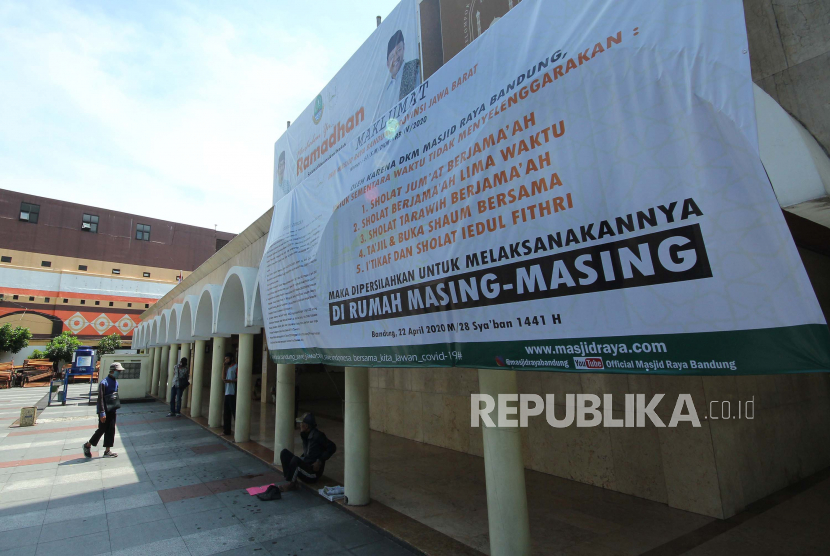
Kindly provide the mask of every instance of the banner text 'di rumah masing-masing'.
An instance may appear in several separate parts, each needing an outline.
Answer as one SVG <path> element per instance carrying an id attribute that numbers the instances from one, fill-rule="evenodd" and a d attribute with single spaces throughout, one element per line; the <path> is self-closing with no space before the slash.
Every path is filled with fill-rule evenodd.
<path id="1" fill-rule="evenodd" d="M 575 371 L 722 374 L 816 371 L 830 368 L 830 335 L 759 158 L 743 11 L 740 2 L 585 2 L 576 6 L 525 0 L 432 76 L 413 88 L 388 110 L 356 126 L 334 153 L 277 203 L 260 274 L 269 350 L 277 362 L 372 366 L 453 366 Z M 380 28 L 349 62 L 365 68 L 373 48 L 394 57 L 389 29 Z M 364 81 L 362 91 L 389 91 L 393 63 L 382 79 Z M 415 15 L 409 3 L 402 3 L 398 13 Z"/>

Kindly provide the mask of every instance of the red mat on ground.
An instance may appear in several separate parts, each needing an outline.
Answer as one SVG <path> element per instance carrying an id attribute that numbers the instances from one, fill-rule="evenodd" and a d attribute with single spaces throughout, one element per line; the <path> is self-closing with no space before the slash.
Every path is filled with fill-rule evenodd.
<path id="1" fill-rule="evenodd" d="M 274 483 L 270 484 L 256 487 L 251 487 L 246 489 L 247 492 L 252 496 L 265 492 L 268 488 L 270 486 L 274 485 Z"/>

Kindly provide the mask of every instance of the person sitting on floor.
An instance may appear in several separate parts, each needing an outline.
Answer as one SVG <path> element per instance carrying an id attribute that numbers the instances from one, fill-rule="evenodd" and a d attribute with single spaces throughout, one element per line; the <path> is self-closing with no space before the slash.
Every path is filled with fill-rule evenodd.
<path id="1" fill-rule="evenodd" d="M 297 456 L 287 449 L 283 449 L 280 454 L 280 458 L 285 478 L 289 483 L 280 486 L 280 491 L 287 491 L 296 488 L 298 479 L 308 483 L 315 483 L 323 474 L 326 462 L 336 451 L 336 444 L 328 439 L 324 433 L 317 428 L 316 420 L 313 414 L 307 413 L 303 418 L 300 429 L 303 446 L 303 452 L 301 456 Z"/>

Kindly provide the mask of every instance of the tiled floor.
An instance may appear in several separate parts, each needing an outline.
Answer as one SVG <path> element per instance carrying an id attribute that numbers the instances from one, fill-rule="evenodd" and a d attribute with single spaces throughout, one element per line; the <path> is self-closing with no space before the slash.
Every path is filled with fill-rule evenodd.
<path id="1" fill-rule="evenodd" d="M 727 523 L 632 496 L 532 471 L 526 470 L 526 479 L 533 554 L 565 556 L 671 556 L 683 554 L 698 556 L 742 555 L 808 555 L 825 556 L 830 553 L 830 537 L 826 525 L 830 509 L 830 478 L 818 482 L 814 486 L 755 516 L 740 515 Z M 483 458 L 372 431 L 371 436 L 371 498 L 488 555 L 489 543 Z M 336 402 L 300 404 L 301 411 L 311 407 L 317 412 L 319 425 L 340 449 L 326 466 L 325 474 L 338 482 L 343 480 L 343 424 L 341 420 L 323 418 L 318 415 L 339 417 L 341 404 Z M 252 439 L 269 448 L 273 447 L 274 405 L 253 402 Z M 302 446 L 297 435 L 295 446 Z"/>
<path id="2" fill-rule="evenodd" d="M 285 493 L 281 501 L 262 502 L 246 493 L 245 488 L 280 480 L 275 471 L 185 418 L 167 418 L 165 406 L 155 403 L 126 404 L 119 410 L 115 449 L 120 456 L 112 459 L 79 457 L 82 446 L 96 427 L 95 407 L 70 405 L 49 408 L 40 414 L 38 426 L 30 428 L 8 428 L 11 422 L 0 424 L 0 554 L 31 555 L 155 555 L 266 554 L 403 555 L 412 553 L 358 521 L 354 517 L 306 490 Z M 37 402 L 45 393 L 46 388 L 0 390 L 0 413 L 10 413 Z"/>

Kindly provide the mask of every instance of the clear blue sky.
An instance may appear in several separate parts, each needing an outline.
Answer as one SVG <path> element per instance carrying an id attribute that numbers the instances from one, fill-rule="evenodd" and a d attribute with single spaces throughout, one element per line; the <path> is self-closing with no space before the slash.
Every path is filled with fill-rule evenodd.
<path id="1" fill-rule="evenodd" d="M 0 188 L 197 225 L 238 233 L 269 208 L 272 192 L 273 144 L 285 128 L 316 95 L 375 28 L 375 15 L 387 16 L 397 0 L 327 1 L 242 1 L 40 2 L 4 0 L 0 5 Z"/>

